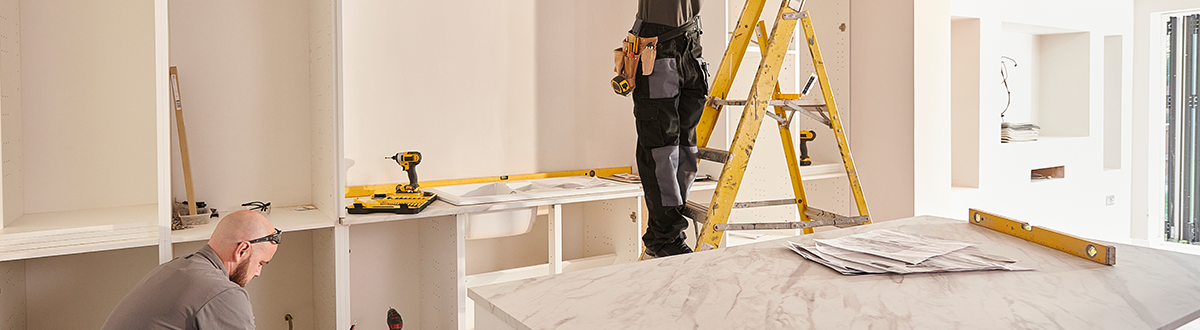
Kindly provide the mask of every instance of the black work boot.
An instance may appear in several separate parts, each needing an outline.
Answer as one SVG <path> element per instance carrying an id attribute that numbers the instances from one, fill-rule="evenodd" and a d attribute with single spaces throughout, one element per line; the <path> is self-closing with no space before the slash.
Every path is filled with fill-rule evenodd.
<path id="1" fill-rule="evenodd" d="M 694 251 L 685 243 L 685 238 L 680 238 L 671 243 L 656 247 L 647 247 L 642 255 L 642 259 L 645 260 L 661 257 L 665 257 L 674 255 L 690 253 Z"/>

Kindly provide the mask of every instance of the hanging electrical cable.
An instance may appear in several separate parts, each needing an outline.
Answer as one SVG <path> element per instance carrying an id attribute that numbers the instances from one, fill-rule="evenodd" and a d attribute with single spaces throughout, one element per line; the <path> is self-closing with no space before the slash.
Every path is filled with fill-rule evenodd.
<path id="1" fill-rule="evenodd" d="M 1001 56 L 1001 71 L 1002 83 L 1006 90 L 1007 98 L 1007 102 L 1005 107 L 1000 116 L 1003 122 L 1003 118 L 1008 109 L 1011 104 L 1011 92 L 1007 83 L 1007 66 L 1004 59 L 1006 59 L 1012 62 L 1014 69 L 1017 65 L 1016 60 L 1010 57 L 1006 56 Z"/>

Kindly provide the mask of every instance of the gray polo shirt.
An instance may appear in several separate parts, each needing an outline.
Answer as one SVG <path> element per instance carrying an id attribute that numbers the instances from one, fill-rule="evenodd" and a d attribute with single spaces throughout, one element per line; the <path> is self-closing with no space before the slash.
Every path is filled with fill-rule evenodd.
<path id="1" fill-rule="evenodd" d="M 152 269 L 116 307 L 109 316 L 102 329 L 107 330 L 148 329 L 255 329 L 254 318 L 247 292 L 237 284 L 230 280 L 217 254 L 207 244 L 197 252 L 188 256 L 174 259 Z"/>
<path id="2" fill-rule="evenodd" d="M 674 27 L 681 26 L 699 14 L 703 0 L 639 0 L 638 11 L 636 18 L 645 22 L 659 24 Z"/>

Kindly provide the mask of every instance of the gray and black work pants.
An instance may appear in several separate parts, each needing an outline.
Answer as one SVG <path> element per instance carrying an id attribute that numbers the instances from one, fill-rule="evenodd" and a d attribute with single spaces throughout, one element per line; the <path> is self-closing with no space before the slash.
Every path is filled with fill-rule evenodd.
<path id="1" fill-rule="evenodd" d="M 633 93 L 637 138 L 636 160 L 645 195 L 649 220 L 648 228 L 642 239 L 649 252 L 681 245 L 686 238 L 687 221 L 681 213 L 697 171 L 696 127 L 702 115 L 708 89 L 708 64 L 703 60 L 699 29 L 694 29 L 681 36 L 668 40 L 659 40 L 652 74 L 647 77 L 639 66 Z M 639 32 L 641 37 L 654 37 L 674 28 L 672 27 L 644 22 Z"/>

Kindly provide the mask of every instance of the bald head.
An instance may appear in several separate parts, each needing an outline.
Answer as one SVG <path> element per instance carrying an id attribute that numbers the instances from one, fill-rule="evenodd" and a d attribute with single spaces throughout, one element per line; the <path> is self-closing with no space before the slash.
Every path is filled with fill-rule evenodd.
<path id="1" fill-rule="evenodd" d="M 220 221 L 214 231 L 208 243 L 211 248 L 220 255 L 224 255 L 228 252 L 236 248 L 240 242 L 248 241 L 269 235 L 275 233 L 275 229 L 268 219 L 258 212 L 251 210 L 243 210 L 229 214 Z"/>
<path id="2" fill-rule="evenodd" d="M 243 287 L 251 280 L 261 274 L 262 267 L 270 262 L 278 248 L 277 241 L 250 243 L 250 241 L 274 234 L 276 230 L 269 221 L 260 212 L 249 210 L 244 210 L 232 213 L 223 218 L 217 225 L 208 243 L 209 247 L 218 255 L 231 281 Z"/>

